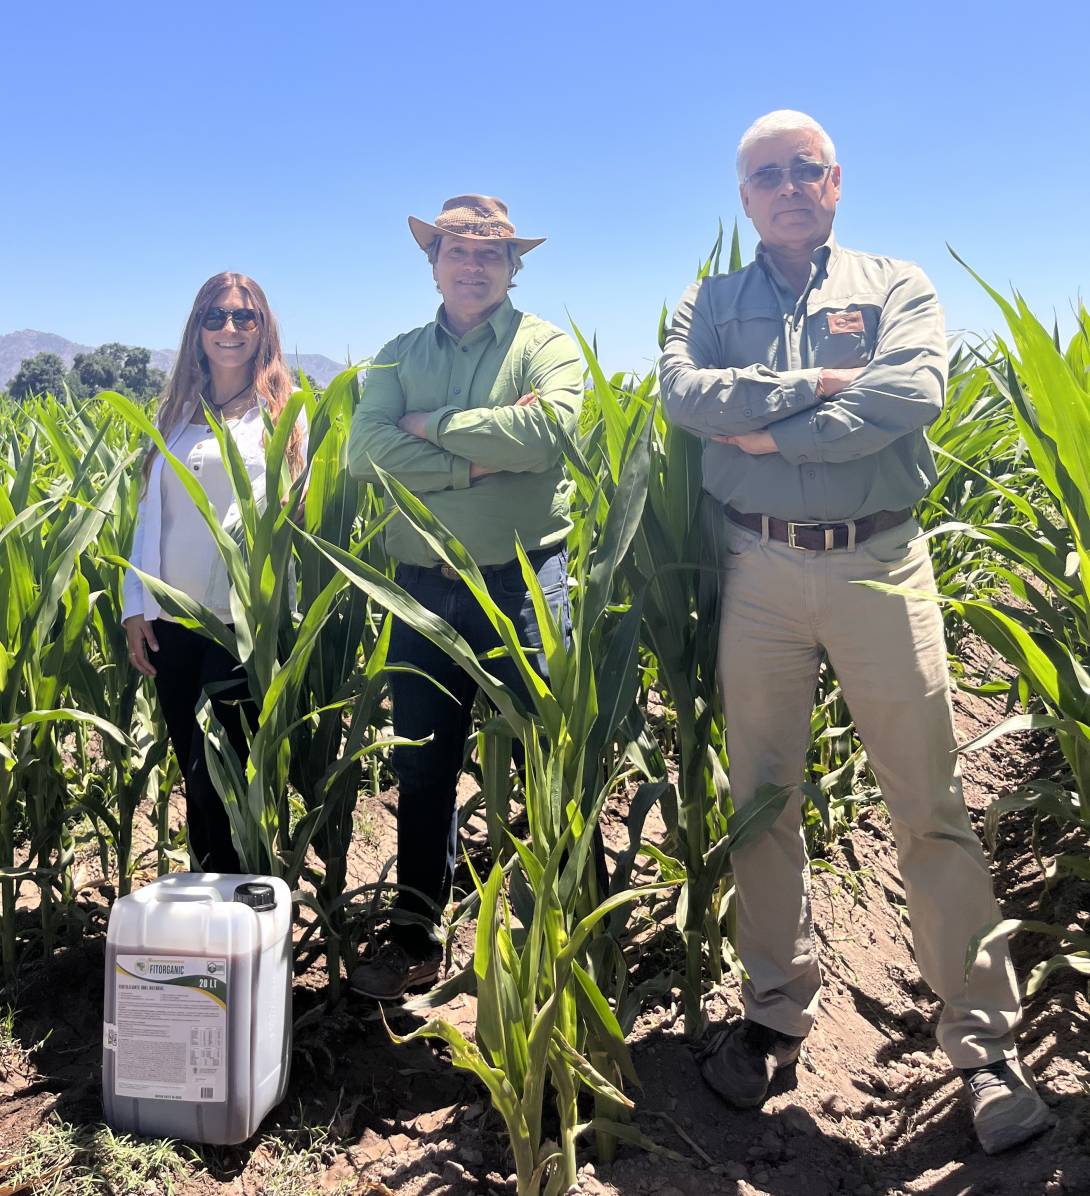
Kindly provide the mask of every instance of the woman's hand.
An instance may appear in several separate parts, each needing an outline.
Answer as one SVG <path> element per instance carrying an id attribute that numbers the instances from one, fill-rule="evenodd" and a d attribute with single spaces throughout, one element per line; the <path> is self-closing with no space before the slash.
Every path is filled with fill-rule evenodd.
<path id="1" fill-rule="evenodd" d="M 157 653 L 159 646 L 152 625 L 143 615 L 133 615 L 123 621 L 128 644 L 128 658 L 132 666 L 144 676 L 151 678 L 156 677 L 156 671 L 147 654 L 148 649 Z"/>

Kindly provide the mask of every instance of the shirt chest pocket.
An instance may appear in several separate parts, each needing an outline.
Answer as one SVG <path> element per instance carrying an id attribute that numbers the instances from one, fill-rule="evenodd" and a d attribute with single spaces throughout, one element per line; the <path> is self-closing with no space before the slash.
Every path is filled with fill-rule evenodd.
<path id="1" fill-rule="evenodd" d="M 762 365 L 774 370 L 785 370 L 793 367 L 789 346 L 786 342 L 784 315 L 772 309 L 762 311 L 737 312 L 732 319 L 724 321 L 716 327 L 722 350 L 721 361 L 739 366 Z"/>
<path id="2" fill-rule="evenodd" d="M 809 315 L 808 324 L 812 345 L 814 366 L 828 368 L 852 368 L 866 365 L 874 355 L 880 311 L 876 305 L 853 304 L 849 306 L 826 306 Z"/>

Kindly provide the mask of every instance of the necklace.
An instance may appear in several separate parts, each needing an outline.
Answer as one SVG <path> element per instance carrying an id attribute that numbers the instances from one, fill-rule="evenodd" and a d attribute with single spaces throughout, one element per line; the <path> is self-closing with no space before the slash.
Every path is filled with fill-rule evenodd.
<path id="1" fill-rule="evenodd" d="M 242 388 L 222 403 L 218 403 L 213 399 L 209 404 L 218 414 L 221 418 L 228 419 L 227 408 L 238 399 L 252 389 L 253 383 L 249 382 Z"/>

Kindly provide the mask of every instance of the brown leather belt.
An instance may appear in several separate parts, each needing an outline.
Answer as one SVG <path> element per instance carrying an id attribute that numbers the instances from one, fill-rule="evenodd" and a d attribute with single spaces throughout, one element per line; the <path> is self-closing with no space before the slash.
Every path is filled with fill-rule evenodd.
<path id="1" fill-rule="evenodd" d="M 770 539 L 786 543 L 794 549 L 817 551 L 851 548 L 880 532 L 898 526 L 912 517 L 912 508 L 895 511 L 879 511 L 856 520 L 833 522 L 788 521 L 769 516 L 740 512 L 724 503 L 725 514 L 731 522 L 762 535 L 766 532 Z"/>

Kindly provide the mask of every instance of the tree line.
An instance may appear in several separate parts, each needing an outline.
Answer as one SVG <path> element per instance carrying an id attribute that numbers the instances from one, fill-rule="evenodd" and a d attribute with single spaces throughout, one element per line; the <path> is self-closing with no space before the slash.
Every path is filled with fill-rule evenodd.
<path id="1" fill-rule="evenodd" d="M 128 346 L 118 343 L 108 343 L 85 353 L 77 354 L 70 369 L 57 353 L 42 352 L 23 360 L 17 373 L 8 386 L 9 395 L 19 402 L 28 396 L 46 393 L 61 394 L 66 387 L 76 398 L 86 398 L 104 390 L 118 391 L 136 400 L 149 400 L 161 394 L 166 381 L 166 373 L 150 365 L 151 351 L 145 348 Z"/>

